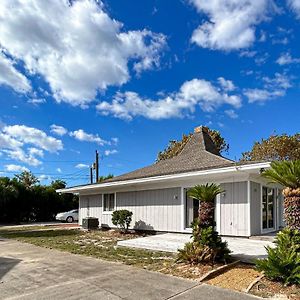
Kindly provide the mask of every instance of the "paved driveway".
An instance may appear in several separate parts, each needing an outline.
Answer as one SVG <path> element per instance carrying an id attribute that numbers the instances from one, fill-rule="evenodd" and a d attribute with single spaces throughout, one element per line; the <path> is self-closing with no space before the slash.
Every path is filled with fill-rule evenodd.
<path id="1" fill-rule="evenodd" d="M 251 296 L 202 284 L 198 286 L 196 282 L 177 278 L 116 263 L 112 263 L 88 257 L 43 248 L 11 240 L 0 239 L 0 299 L 28 299 L 32 300 L 39 299 L 99 299 L 103 300 L 110 299 L 174 299 L 203 300 L 210 299 L 235 300 L 240 299 L 245 300 L 258 299 Z"/>
<path id="2" fill-rule="evenodd" d="M 146 237 L 128 240 L 120 241 L 118 243 L 119 246 L 123 246 L 137 248 L 153 250 L 172 252 L 177 252 L 178 249 L 182 249 L 187 242 L 190 241 L 191 234 L 164 233 L 166 234 L 159 234 Z M 269 246 L 273 247 L 275 245 L 272 242 L 263 240 L 257 240 L 245 238 L 223 237 L 223 240 L 227 241 L 229 249 L 232 251 L 232 256 L 245 262 L 252 262 L 256 258 L 266 258 L 267 255 L 265 247 Z"/>

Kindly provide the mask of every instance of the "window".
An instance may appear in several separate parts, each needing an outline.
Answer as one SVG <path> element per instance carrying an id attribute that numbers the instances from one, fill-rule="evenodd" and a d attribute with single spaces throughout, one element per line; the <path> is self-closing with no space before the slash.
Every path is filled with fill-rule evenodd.
<path id="1" fill-rule="evenodd" d="M 111 194 L 103 194 L 103 211 L 106 212 L 110 212 L 114 210 L 115 206 L 115 194 L 113 193 L 109 193 Z"/>

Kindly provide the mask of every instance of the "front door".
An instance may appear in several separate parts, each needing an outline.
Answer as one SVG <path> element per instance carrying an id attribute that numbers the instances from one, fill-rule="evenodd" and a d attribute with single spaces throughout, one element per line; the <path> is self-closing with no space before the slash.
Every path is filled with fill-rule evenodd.
<path id="1" fill-rule="evenodd" d="M 263 231 L 267 231 L 270 230 L 275 229 L 275 189 L 266 187 L 263 187 L 262 192 L 262 227 Z"/>

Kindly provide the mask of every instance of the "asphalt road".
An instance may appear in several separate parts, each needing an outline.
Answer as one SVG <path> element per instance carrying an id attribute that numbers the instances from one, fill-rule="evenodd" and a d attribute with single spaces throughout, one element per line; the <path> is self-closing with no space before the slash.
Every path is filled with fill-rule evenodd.
<path id="1" fill-rule="evenodd" d="M 0 238 L 0 299 L 52 299 L 99 299 L 104 300 L 109 299 L 113 300 L 118 299 L 186 299 L 234 300 L 239 299 L 246 300 L 257 299 L 257 297 L 218 288 L 204 284 L 199 285 L 193 281 L 181 279 L 120 264 L 108 262 L 84 256 L 61 252 L 56 250 L 43 248 L 15 241 Z"/>

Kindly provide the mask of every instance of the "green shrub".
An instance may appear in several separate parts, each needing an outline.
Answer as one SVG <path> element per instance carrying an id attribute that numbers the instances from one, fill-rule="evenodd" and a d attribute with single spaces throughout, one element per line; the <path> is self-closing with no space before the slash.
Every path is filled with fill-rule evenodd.
<path id="1" fill-rule="evenodd" d="M 116 226 L 121 229 L 122 232 L 127 232 L 131 222 L 133 213 L 131 211 L 125 210 L 117 210 L 113 212 L 112 217 L 112 223 Z"/>
<path id="2" fill-rule="evenodd" d="M 221 238 L 215 230 L 213 226 L 205 227 L 199 230 L 199 223 L 198 219 L 192 223 L 193 231 L 193 241 L 186 244 L 183 250 L 178 250 L 177 261 L 185 261 L 189 262 L 193 264 L 204 263 L 211 263 L 213 264 L 217 261 L 226 261 L 229 257 L 230 250 L 228 248 L 226 242 L 223 242 Z"/>
<path id="3" fill-rule="evenodd" d="M 275 248 L 267 247 L 266 248 L 268 255 L 267 259 L 260 260 L 256 260 L 256 266 L 259 271 L 264 271 L 266 277 L 272 280 L 281 281 L 286 285 L 293 284 L 300 284 L 300 231 L 286 228 L 278 233 L 276 237 L 274 242 L 276 246 Z"/>

